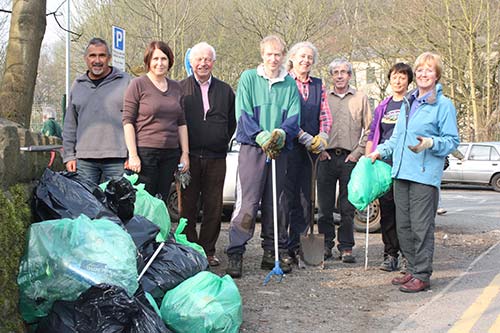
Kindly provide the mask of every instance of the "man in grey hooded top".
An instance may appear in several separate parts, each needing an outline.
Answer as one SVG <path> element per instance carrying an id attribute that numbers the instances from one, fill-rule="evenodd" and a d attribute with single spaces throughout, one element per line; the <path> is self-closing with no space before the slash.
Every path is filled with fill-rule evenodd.
<path id="1" fill-rule="evenodd" d="M 92 38 L 87 45 L 84 56 L 85 62 L 88 68 L 87 72 L 76 79 L 71 88 L 68 105 L 64 121 L 63 140 L 63 160 L 68 171 L 74 172 L 78 171 L 82 176 L 95 183 L 122 176 L 127 153 L 123 132 L 122 119 L 123 98 L 124 92 L 130 81 L 130 76 L 116 68 L 109 66 L 111 56 L 108 45 L 102 38 Z"/>

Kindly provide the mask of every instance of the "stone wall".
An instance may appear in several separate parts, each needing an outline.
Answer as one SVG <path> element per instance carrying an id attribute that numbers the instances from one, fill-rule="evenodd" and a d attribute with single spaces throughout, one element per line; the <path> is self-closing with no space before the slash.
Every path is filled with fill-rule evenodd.
<path id="1" fill-rule="evenodd" d="M 0 264 L 0 288 L 2 292 L 0 296 L 0 332 L 23 332 L 24 328 L 18 310 L 18 292 L 16 279 L 19 262 L 24 250 L 27 229 L 32 221 L 30 209 L 30 205 L 34 183 L 43 173 L 50 159 L 50 152 L 21 152 L 20 147 L 36 145 L 61 145 L 61 140 L 54 137 L 49 138 L 26 130 L 16 123 L 0 118 L 0 248 L 4 251 L 2 260 Z M 57 154 L 52 170 L 62 170 L 63 166 L 61 156 Z"/>
<path id="2" fill-rule="evenodd" d="M 50 160 L 50 153 L 34 152 L 21 152 L 20 147 L 36 145 L 56 145 L 62 143 L 60 139 L 53 137 L 45 137 L 40 134 L 31 132 L 16 123 L 0 118 L 0 186 L 4 189 L 14 184 L 21 183 L 28 183 L 39 178 Z M 60 155 L 57 154 L 55 163 L 53 169 L 58 170 L 62 170 L 62 161 Z"/>

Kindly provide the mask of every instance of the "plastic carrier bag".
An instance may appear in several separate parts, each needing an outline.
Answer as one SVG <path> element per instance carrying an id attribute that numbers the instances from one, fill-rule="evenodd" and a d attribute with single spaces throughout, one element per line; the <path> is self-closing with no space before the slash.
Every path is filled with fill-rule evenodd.
<path id="1" fill-rule="evenodd" d="M 191 242 L 187 240 L 187 236 L 186 235 L 182 233 L 187 225 L 187 219 L 185 218 L 181 218 L 174 234 L 175 241 L 180 244 L 182 244 L 190 247 L 196 250 L 206 257 L 206 254 L 202 246 L 196 243 Z"/>
<path id="2" fill-rule="evenodd" d="M 135 194 L 134 215 L 141 215 L 160 227 L 160 232 L 156 237 L 156 242 L 162 242 L 168 239 L 171 226 L 171 221 L 164 201 L 149 194 L 145 189 L 145 184 L 136 184 L 139 175 L 135 174 L 133 175 L 124 175 L 123 177 L 127 179 L 133 185 L 137 192 Z M 100 185 L 103 190 L 107 187 L 107 182 Z"/>
<path id="3" fill-rule="evenodd" d="M 173 289 L 167 292 L 163 300 L 160 310 L 162 318 L 169 328 L 178 333 L 191 333 L 195 332 L 199 333 L 212 332 L 237 333 L 242 322 L 242 303 L 240 294 L 236 285 L 231 277 L 226 275 L 222 278 L 210 272 L 204 271 L 188 279 Z"/>
<path id="4" fill-rule="evenodd" d="M 371 159 L 363 156 L 361 157 L 352 171 L 348 185 L 348 199 L 357 210 L 364 210 L 370 203 L 384 194 L 390 189 L 392 182 L 391 171 L 392 167 L 383 161 L 377 160 L 373 164 Z"/>
<path id="5" fill-rule="evenodd" d="M 28 237 L 28 246 L 20 264 L 19 276 L 17 280 L 20 292 L 20 308 L 23 319 L 29 323 L 35 321 L 39 317 L 46 316 L 54 301 L 59 300 L 73 301 L 83 292 L 92 286 L 102 283 L 106 283 L 124 288 L 131 297 L 138 287 L 136 260 L 136 247 L 130 235 L 118 225 L 110 221 L 102 219 L 93 220 L 82 214 L 76 219 L 66 219 L 46 221 L 30 225 Z"/>

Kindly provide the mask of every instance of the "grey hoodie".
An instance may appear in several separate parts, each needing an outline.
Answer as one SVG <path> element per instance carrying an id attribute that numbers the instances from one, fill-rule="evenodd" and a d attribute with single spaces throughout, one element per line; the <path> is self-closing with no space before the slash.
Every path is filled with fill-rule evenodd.
<path id="1" fill-rule="evenodd" d="M 76 159 L 91 158 L 95 159 L 106 158 L 127 158 L 127 149 L 125 144 L 122 121 L 123 95 L 130 81 L 130 75 L 112 67 L 112 72 L 96 87 L 86 73 L 77 78 L 74 82 L 71 89 L 68 106 L 64 120 L 63 139 L 63 163 Z"/>

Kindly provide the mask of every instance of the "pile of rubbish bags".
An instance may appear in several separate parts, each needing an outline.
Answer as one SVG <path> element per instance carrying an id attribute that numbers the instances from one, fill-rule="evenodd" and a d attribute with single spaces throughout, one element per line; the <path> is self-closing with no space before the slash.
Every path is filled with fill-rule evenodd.
<path id="1" fill-rule="evenodd" d="M 164 202 L 145 191 L 143 184 L 134 185 L 138 176 L 127 176 L 98 186 L 87 182 L 74 173 L 58 172 L 46 169 L 35 190 L 34 209 L 36 222 L 30 226 L 25 253 L 21 261 L 18 279 L 20 294 L 20 311 L 31 332 L 43 333 L 82 332 L 129 332 L 133 333 L 178 332 L 238 332 L 242 321 L 242 302 L 237 286 L 229 276 L 220 277 L 208 271 L 208 262 L 202 248 L 190 242 L 181 233 L 187 221 L 182 220 L 174 234 L 170 232 L 171 224 Z"/>

